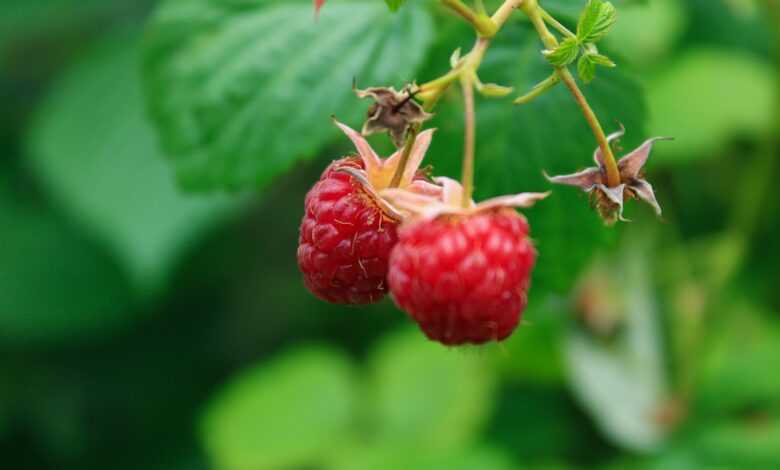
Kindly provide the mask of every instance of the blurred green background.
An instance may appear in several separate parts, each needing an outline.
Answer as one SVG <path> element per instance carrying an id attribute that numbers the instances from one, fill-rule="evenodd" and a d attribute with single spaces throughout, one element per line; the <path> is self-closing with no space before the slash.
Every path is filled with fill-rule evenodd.
<path id="1" fill-rule="evenodd" d="M 780 209 L 774 187 L 780 173 L 779 1 L 771 0 L 618 0 L 619 22 L 602 47 L 620 64 L 583 88 L 608 130 L 626 124 L 626 150 L 652 135 L 674 135 L 677 141 L 659 143 L 647 168 L 665 212 L 662 222 L 636 202 L 627 209 L 632 223 L 605 229 L 575 189 L 557 187 L 552 197 L 526 212 L 540 255 L 523 325 L 505 344 L 451 350 L 429 342 L 389 300 L 368 308 L 346 308 L 317 301 L 304 289 L 294 260 L 304 194 L 329 161 L 352 150 L 330 121 L 331 114 L 357 128 L 368 104 L 353 97 L 350 87 L 422 81 L 446 72 L 449 53 L 472 42 L 470 30 L 432 1 L 411 1 L 392 15 L 381 0 L 330 0 L 315 24 L 309 0 L 4 0 L 0 8 L 0 446 L 4 469 L 327 469 L 780 468 Z M 557 89 L 525 107 L 512 107 L 507 100 L 478 99 L 477 197 L 549 189 L 540 172 L 567 172 L 589 165 L 594 140 L 564 89 Z M 489 51 L 480 76 L 524 91 L 548 72 L 537 39 L 518 14 Z M 461 105 L 455 92 L 441 103 L 431 124 L 439 129 L 429 157 L 438 174 L 458 176 L 462 126 Z M 571 26 L 584 1 L 550 0 L 541 3 Z M 389 152 L 386 136 L 371 141 Z"/>

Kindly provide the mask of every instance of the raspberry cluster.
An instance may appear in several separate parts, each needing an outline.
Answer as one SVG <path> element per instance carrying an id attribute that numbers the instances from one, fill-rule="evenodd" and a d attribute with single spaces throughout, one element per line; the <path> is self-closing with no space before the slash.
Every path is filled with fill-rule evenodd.
<path id="1" fill-rule="evenodd" d="M 384 160 L 379 158 L 360 134 L 337 122 L 356 146 L 359 156 L 342 158 L 331 163 L 306 197 L 298 250 L 298 262 L 306 287 L 322 300 L 342 304 L 366 304 L 379 301 L 389 292 L 398 307 L 415 320 L 428 338 L 446 345 L 479 344 L 506 339 L 516 328 L 527 303 L 527 295 L 536 252 L 530 239 L 528 222 L 512 207 L 528 207 L 547 195 L 530 193 L 499 197 L 477 204 L 466 197 L 460 184 L 447 178 L 428 180 L 417 170 L 430 140 L 430 132 L 420 135 L 408 160 L 412 165 L 397 169 L 402 159 L 398 153 Z M 395 173 L 405 175 L 397 185 L 391 184 Z"/>

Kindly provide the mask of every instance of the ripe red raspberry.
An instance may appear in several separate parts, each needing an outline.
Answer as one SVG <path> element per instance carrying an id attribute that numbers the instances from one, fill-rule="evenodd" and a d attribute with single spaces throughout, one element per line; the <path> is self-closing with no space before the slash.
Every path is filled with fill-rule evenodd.
<path id="1" fill-rule="evenodd" d="M 500 341 L 508 337 L 518 324 L 521 315 L 526 306 L 531 271 L 535 262 L 536 252 L 528 236 L 529 227 L 524 216 L 507 207 L 469 214 L 446 214 L 412 223 L 400 229 L 398 243 L 391 254 L 388 281 L 395 303 L 414 319 L 429 338 L 447 345 L 480 344 L 493 340 Z"/>
<path id="2" fill-rule="evenodd" d="M 364 169 L 361 160 L 357 158 L 346 158 L 332 163 L 307 195 L 305 202 L 305 213 L 301 226 L 297 256 L 299 267 L 303 274 L 306 287 L 317 296 L 326 301 L 345 304 L 368 304 L 382 299 L 387 291 L 386 278 L 389 255 L 397 240 L 397 223 L 380 209 L 374 200 L 354 177 L 338 170 L 348 168 Z"/>
<path id="3" fill-rule="evenodd" d="M 297 256 L 300 269 L 303 273 L 306 287 L 321 299 L 335 303 L 364 304 L 379 301 L 387 291 L 386 277 L 389 255 L 397 239 L 397 224 L 403 215 L 380 197 L 379 192 L 392 185 L 408 194 L 435 198 L 441 195 L 442 188 L 428 181 L 424 174 L 418 170 L 430 143 L 433 131 L 427 129 L 416 136 L 405 165 L 401 168 L 402 154 L 400 150 L 385 159 L 380 158 L 361 134 L 336 120 L 337 125 L 355 145 L 358 155 L 333 162 L 306 196 L 304 217 L 301 226 Z M 393 181 L 399 175 L 399 181 Z"/>

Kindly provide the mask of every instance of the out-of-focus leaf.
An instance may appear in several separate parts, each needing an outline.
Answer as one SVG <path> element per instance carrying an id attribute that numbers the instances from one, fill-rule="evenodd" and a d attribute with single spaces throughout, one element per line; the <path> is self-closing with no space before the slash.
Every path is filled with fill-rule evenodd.
<path id="1" fill-rule="evenodd" d="M 607 343 L 582 330 L 572 332 L 566 344 L 566 353 L 574 391 L 603 431 L 614 443 L 630 449 L 646 451 L 656 448 L 663 438 L 664 432 L 655 417 L 665 396 L 665 381 L 659 332 L 656 323 L 656 307 L 648 281 L 648 262 L 640 253 L 649 251 L 647 247 L 637 243 L 615 268 L 614 276 L 621 281 L 625 311 L 623 330 Z"/>
<path id="2" fill-rule="evenodd" d="M 236 208 L 237 200 L 226 196 L 196 197 L 181 194 L 157 146 L 153 131 L 145 119 L 138 75 L 138 34 L 125 34 L 105 41 L 65 74 L 42 105 L 27 140 L 31 167 L 55 203 L 107 245 L 121 261 L 136 286 L 145 294 L 157 291 L 163 286 L 175 262 L 203 232 L 226 218 Z"/>
<path id="3" fill-rule="evenodd" d="M 599 442 L 585 416 L 578 410 L 569 393 L 563 387 L 553 386 L 539 386 L 533 379 L 510 384 L 506 384 L 502 387 L 495 416 L 489 427 L 487 438 L 491 443 L 512 450 L 513 455 L 523 464 L 522 468 L 534 468 L 530 464 L 551 463 L 550 467 L 539 464 L 539 468 L 560 468 L 553 463 L 558 459 L 565 460 L 567 456 L 579 454 L 584 448 L 593 453 L 599 452 Z"/>
<path id="4" fill-rule="evenodd" d="M 686 36 L 682 39 L 686 44 L 714 46 L 721 49 L 729 49 L 736 48 L 767 56 L 771 53 L 772 37 L 772 16 L 766 12 L 768 2 L 761 0 L 678 0 L 682 7 L 687 10 L 687 16 L 693 20 L 689 22 Z"/>
<path id="5" fill-rule="evenodd" d="M 361 85 L 390 85 L 412 80 L 433 38 L 430 14 L 419 5 L 409 5 L 393 16 L 381 1 L 330 1 L 315 24 L 312 19 L 310 1 L 267 2 L 258 0 L 239 2 L 204 0 L 184 2 L 172 0 L 161 4 L 150 26 L 145 57 L 145 81 L 149 106 L 166 150 L 170 153 L 180 182 L 188 188 L 204 190 L 222 188 L 259 188 L 303 158 L 310 158 L 337 134 L 328 117 L 335 114 L 343 121 L 356 123 L 366 105 L 356 98 L 351 87 L 354 78 Z"/>
<path id="6" fill-rule="evenodd" d="M 780 459 L 780 415 L 768 413 L 768 415 L 704 424 L 679 437 L 676 444 L 668 451 L 655 460 L 648 468 L 661 470 L 699 468 L 716 468 L 720 469 L 745 468 L 767 469 L 776 467 Z"/>
<path id="7" fill-rule="evenodd" d="M 405 0 L 385 0 L 385 2 L 388 6 L 388 8 L 392 11 L 396 11 L 407 1 Z"/>
<path id="8" fill-rule="evenodd" d="M 521 380 L 539 383 L 559 384 L 563 382 L 565 377 L 564 363 L 561 347 L 564 331 L 566 313 L 560 308 L 555 306 L 550 302 L 537 301 L 533 303 L 531 307 L 524 312 L 522 323 L 517 329 L 492 355 L 500 371 L 513 380 Z"/>
<path id="9" fill-rule="evenodd" d="M 222 470 L 258 470 L 302 467 L 318 462 L 334 448 L 349 439 L 348 432 L 353 419 L 353 408 L 356 394 L 352 365 L 347 357 L 330 349 L 317 346 L 289 352 L 267 363 L 259 364 L 230 381 L 207 406 L 201 420 L 201 436 L 207 453 L 215 468 Z"/>
<path id="10" fill-rule="evenodd" d="M 404 330 L 385 339 L 374 352 L 370 362 L 372 369 L 370 395 L 370 402 L 374 410 L 373 422 L 377 427 L 377 438 L 383 442 L 432 449 L 455 449 L 474 441 L 491 413 L 493 406 L 495 378 L 493 371 L 485 359 L 473 353 L 447 349 L 426 339 L 420 331 Z"/>
<path id="11" fill-rule="evenodd" d="M 651 114 L 650 135 L 676 136 L 675 144 L 660 146 L 654 151 L 653 162 L 682 163 L 698 158 L 716 157 L 722 147 L 735 137 L 745 136 L 759 138 L 769 135 L 772 129 L 772 107 L 776 100 L 775 73 L 769 65 L 748 55 L 711 49 L 697 49 L 688 52 L 677 59 L 664 71 L 648 83 L 648 98 Z"/>
<path id="12" fill-rule="evenodd" d="M 12 202 L 9 195 L 0 193 L 0 298 L 0 342 L 13 345 L 40 344 L 56 344 L 96 336 L 127 325 L 132 319 L 132 312 L 130 287 L 124 275 L 108 254 L 45 211 Z"/>
<path id="13" fill-rule="evenodd" d="M 704 415 L 726 414 L 775 405 L 780 407 L 780 375 L 767 372 L 767 364 L 780 364 L 780 328 L 777 324 L 768 322 L 760 309 L 747 303 L 741 302 L 731 308 L 726 320 L 711 332 L 713 342 L 702 367 L 695 401 L 697 413 Z"/>
<path id="14" fill-rule="evenodd" d="M 564 86 L 559 86 L 523 106 L 513 106 L 503 100 L 482 100 L 477 102 L 476 199 L 503 194 L 554 189 L 553 195 L 525 212 L 530 221 L 531 229 L 539 254 L 531 295 L 532 303 L 535 289 L 566 292 L 581 268 L 599 248 L 607 245 L 614 235 L 614 231 L 605 230 L 597 214 L 590 209 L 587 195 L 572 188 L 560 187 L 552 188 L 541 173 L 566 174 L 591 165 L 596 142 L 581 112 Z M 510 25 L 497 38 L 487 54 L 480 72 L 482 79 L 513 86 L 521 94 L 549 75 L 551 68 L 539 52 L 541 47 L 536 35 L 530 28 Z M 643 131 L 645 108 L 640 87 L 619 70 L 605 70 L 601 79 L 585 88 L 585 93 L 607 130 L 612 130 L 621 121 L 628 130 L 625 142 L 627 148 L 637 145 L 646 137 Z M 438 174 L 459 176 L 463 142 L 463 115 L 459 95 L 454 93 L 439 105 L 432 125 L 439 128 L 429 154 Z"/>
<path id="15" fill-rule="evenodd" d="M 510 470 L 518 468 L 507 453 L 498 449 L 483 446 L 474 448 L 456 449 L 446 451 L 422 450 L 418 448 L 408 448 L 389 446 L 353 448 L 341 455 L 332 466 L 327 467 L 333 470 L 395 470 L 399 469 L 410 470 Z"/>
<path id="16" fill-rule="evenodd" d="M 654 0 L 650 2 L 631 4 L 619 9 L 619 19 L 608 36 L 604 40 L 604 44 L 611 50 L 616 52 L 621 58 L 621 62 L 627 62 L 637 67 L 645 69 L 656 69 L 661 60 L 678 41 L 685 25 L 686 16 L 682 6 L 680 0 Z"/>
<path id="17" fill-rule="evenodd" d="M 0 17 L 0 61 L 4 52 L 4 46 L 12 43 L 15 38 L 31 35 L 40 34 L 47 29 L 55 29 L 64 25 L 75 23 L 92 14 L 108 11 L 112 8 L 106 2 L 99 0 L 3 0 L 3 13 Z"/>

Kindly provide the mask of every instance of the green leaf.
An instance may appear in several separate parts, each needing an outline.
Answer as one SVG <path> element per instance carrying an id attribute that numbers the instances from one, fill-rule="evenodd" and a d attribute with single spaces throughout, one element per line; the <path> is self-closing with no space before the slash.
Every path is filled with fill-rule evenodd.
<path id="1" fill-rule="evenodd" d="M 697 159 L 714 158 L 721 154 L 726 146 L 737 137 L 761 139 L 771 135 L 773 128 L 773 104 L 777 102 L 776 71 L 767 63 L 741 52 L 709 49 L 694 49 L 679 57 L 647 84 L 648 100 L 651 110 L 650 134 L 677 137 L 674 145 L 659 146 L 652 157 L 656 163 L 684 163 Z"/>
<path id="2" fill-rule="evenodd" d="M 575 61 L 580 51 L 579 43 L 577 38 L 572 38 L 570 37 L 561 42 L 557 48 L 551 51 L 544 51 L 543 54 L 552 65 L 559 67 L 563 67 L 568 65 Z"/>
<path id="3" fill-rule="evenodd" d="M 414 446 L 426 449 L 456 449 L 475 440 L 489 416 L 493 406 L 495 377 L 491 369 L 481 357 L 447 349 L 438 344 L 431 342 L 419 331 L 404 330 L 387 338 L 372 353 L 370 363 L 372 368 L 370 394 L 370 402 L 374 411 L 372 423 L 377 427 L 376 437 L 385 443 Z"/>
<path id="4" fill-rule="evenodd" d="M 345 1 L 329 4 L 315 24 L 308 1 L 271 2 L 256 0 L 232 3 L 217 0 L 169 1 L 161 3 L 149 27 L 144 66 L 148 102 L 165 149 L 170 154 L 180 182 L 187 188 L 205 190 L 221 188 L 260 188 L 301 159 L 311 158 L 338 133 L 328 117 L 332 114 L 356 127 L 367 104 L 357 99 L 351 89 L 353 78 L 361 85 L 388 85 L 411 81 L 433 38 L 430 14 L 421 6 L 411 5 L 390 16 L 381 2 Z"/>
<path id="5" fill-rule="evenodd" d="M 390 10 L 395 12 L 396 11 L 407 1 L 405 0 L 385 0 L 385 2 Z"/>
<path id="6" fill-rule="evenodd" d="M 683 3 L 678 0 L 655 0 L 642 4 L 628 5 L 620 8 L 620 21 L 616 23 L 604 43 L 611 50 L 616 52 L 623 62 L 627 62 L 637 67 L 654 71 L 658 69 L 658 65 L 664 63 L 668 54 L 672 53 L 673 49 L 685 31 L 687 20 Z M 705 28 L 710 26 L 705 23 Z M 636 33 L 641 30 L 641 34 Z"/>
<path id="7" fill-rule="evenodd" d="M 771 312 L 765 312 L 751 303 L 742 301 L 727 307 L 728 311 L 724 320 L 711 332 L 712 340 L 699 373 L 698 391 L 694 404 L 699 416 L 720 416 L 732 413 L 739 413 L 747 409 L 757 409 L 775 404 L 780 393 L 780 378 L 779 374 L 766 373 L 766 364 L 780 363 L 780 324 L 765 320 L 772 317 Z"/>
<path id="8" fill-rule="evenodd" d="M 4 0 L 3 13 L 0 17 L 0 61 L 5 59 L 4 55 L 7 47 L 13 46 L 16 41 L 39 37 L 42 33 L 65 30 L 69 27 L 77 28 L 90 21 L 104 16 L 117 7 L 116 2 L 110 6 L 104 0 L 48 0 L 44 1 L 14 0 Z"/>
<path id="9" fill-rule="evenodd" d="M 512 106 L 497 100 L 482 100 L 477 105 L 476 199 L 480 200 L 489 197 L 526 191 L 554 190 L 554 194 L 531 209 L 523 211 L 528 218 L 539 255 L 530 296 L 531 303 L 545 299 L 534 295 L 551 291 L 568 292 L 577 273 L 592 258 L 593 253 L 606 246 L 614 239 L 615 231 L 605 229 L 598 217 L 589 207 L 587 195 L 572 188 L 550 186 L 543 176 L 543 171 L 553 174 L 570 173 L 591 165 L 596 141 L 574 100 L 566 88 L 561 86 L 552 89 L 524 106 Z M 538 53 L 538 39 L 529 28 L 518 25 L 508 25 L 495 40 L 480 70 L 483 79 L 512 86 L 517 90 L 527 90 L 550 75 L 550 66 Z M 616 69 L 602 80 L 594 82 L 586 91 L 587 97 L 608 132 L 615 129 L 615 122 L 623 122 L 628 130 L 624 143 L 627 149 L 637 145 L 646 137 L 644 130 L 645 107 L 640 87 L 621 70 Z M 437 115 L 430 125 L 439 128 L 428 155 L 438 174 L 459 177 L 462 151 L 463 114 L 461 101 L 455 96 L 444 98 L 437 108 Z"/>
<path id="10" fill-rule="evenodd" d="M 755 468 L 759 469 L 774 468 L 780 460 L 780 415 L 770 413 L 763 416 L 748 417 L 702 424 L 684 433 L 679 434 L 673 447 L 653 461 L 647 468 L 659 470 L 697 468 Z"/>
<path id="11" fill-rule="evenodd" d="M 508 453 L 498 449 L 484 446 L 464 449 L 443 450 L 421 450 L 417 448 L 406 448 L 389 445 L 362 447 L 351 449 L 339 456 L 332 466 L 326 467 L 335 470 L 395 470 L 399 469 L 410 470 L 510 470 L 518 468 Z"/>
<path id="12" fill-rule="evenodd" d="M 585 54 L 580 57 L 577 66 L 578 74 L 581 79 L 586 83 L 590 83 L 595 77 L 595 63 L 592 59 L 590 55 Z"/>
<path id="13" fill-rule="evenodd" d="M 317 463 L 336 446 L 347 440 L 353 417 L 356 387 L 352 365 L 343 354 L 321 347 L 310 347 L 289 352 L 269 362 L 258 365 L 232 379 L 206 407 L 201 419 L 201 435 L 207 454 L 216 468 L 223 470 L 246 470 L 306 467 Z"/>
<path id="14" fill-rule="evenodd" d="M 590 60 L 596 65 L 612 68 L 616 66 L 616 65 L 612 60 L 605 56 L 600 54 L 588 54 Z"/>
<path id="15" fill-rule="evenodd" d="M 502 343 L 500 350 L 491 355 L 499 369 L 507 376 L 523 381 L 546 384 L 562 384 L 565 380 L 565 366 L 561 345 L 565 330 L 565 318 L 569 313 L 560 308 L 556 308 L 549 302 L 536 301 L 523 314 L 522 322 L 512 336 Z"/>
<path id="16" fill-rule="evenodd" d="M 107 253 L 46 211 L 16 202 L 10 192 L 0 191 L 0 264 L 0 343 L 8 345 L 54 345 L 96 337 L 126 326 L 133 320 L 132 299 L 130 285 L 120 269 Z"/>
<path id="17" fill-rule="evenodd" d="M 145 118 L 139 80 L 137 75 L 139 34 L 127 33 L 105 40 L 75 65 L 56 83 L 38 111 L 31 130 L 27 136 L 27 146 L 30 156 L 29 165 L 52 199 L 79 224 L 89 230 L 119 258 L 139 291 L 144 294 L 160 292 L 175 263 L 203 233 L 233 213 L 237 200 L 223 195 L 212 197 L 195 197 L 181 194 L 156 142 L 153 130 Z"/>
<path id="18" fill-rule="evenodd" d="M 604 37 L 615 23 L 617 19 L 617 12 L 614 6 L 609 2 L 602 0 L 589 0 L 579 20 L 577 27 L 577 37 L 581 43 L 597 42 Z"/>

